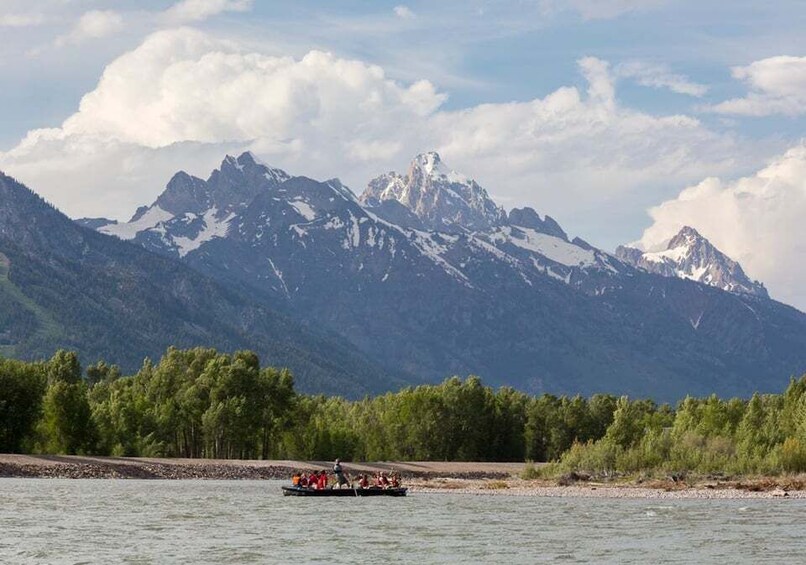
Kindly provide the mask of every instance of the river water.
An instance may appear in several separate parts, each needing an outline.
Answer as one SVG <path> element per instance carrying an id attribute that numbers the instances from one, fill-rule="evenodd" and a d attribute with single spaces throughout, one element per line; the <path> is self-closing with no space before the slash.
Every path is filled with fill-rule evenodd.
<path id="1" fill-rule="evenodd" d="M 652 563 L 806 563 L 806 500 L 662 500 L 548 498 L 458 494 L 412 494 L 405 498 L 347 498 L 313 499 L 281 496 L 279 481 L 177 481 L 0 479 L 0 563 L 371 563 L 533 563 L 537 562 Z"/>

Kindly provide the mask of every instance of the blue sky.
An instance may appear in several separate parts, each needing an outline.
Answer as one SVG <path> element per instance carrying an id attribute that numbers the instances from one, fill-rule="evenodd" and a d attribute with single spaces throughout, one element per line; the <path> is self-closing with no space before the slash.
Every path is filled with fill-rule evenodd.
<path id="1" fill-rule="evenodd" d="M 803 278 L 778 272 L 758 258 L 771 250 L 755 246 L 732 225 L 713 224 L 678 205 L 683 192 L 711 177 L 719 178 L 725 195 L 802 144 L 806 113 L 806 7 L 802 1 L 543 0 L 350 2 L 217 0 L 122 1 L 4 0 L 0 5 L 0 167 L 20 178 L 72 216 L 128 217 L 138 205 L 150 203 L 178 168 L 203 176 L 228 152 L 250 149 L 267 161 L 302 175 L 343 178 L 357 193 L 376 173 L 404 168 L 416 152 L 438 149 L 448 165 L 477 178 L 504 207 L 528 205 L 557 218 L 568 231 L 606 249 L 638 239 L 651 246 L 684 222 L 696 227 L 792 303 Z M 782 261 L 795 262 L 799 248 L 781 244 L 804 235 L 759 204 L 755 210 L 737 196 L 728 206 L 740 211 L 724 221 L 767 233 Z M 800 192 L 785 181 L 779 196 L 797 210 Z M 749 219 L 760 215 L 768 220 L 759 228 Z"/>
<path id="2" fill-rule="evenodd" d="M 806 7 L 802 1 L 756 2 L 716 2 L 616 0 L 569 2 L 510 1 L 428 2 L 324 2 L 311 0 L 294 2 L 255 1 L 249 11 L 229 12 L 195 23 L 197 27 L 265 46 L 267 52 L 300 55 L 314 48 L 382 65 L 390 77 L 402 80 L 426 78 L 450 93 L 445 108 L 456 109 L 482 103 L 532 99 L 575 80 L 576 59 L 592 55 L 614 63 L 636 60 L 662 65 L 710 88 L 701 100 L 624 80 L 618 94 L 625 103 L 649 112 L 691 112 L 708 120 L 696 107 L 744 94 L 745 86 L 731 77 L 730 68 L 777 55 L 801 55 L 805 48 Z M 1 147 L 7 149 L 31 128 L 49 126 L 71 115 L 82 95 L 93 88 L 106 64 L 135 45 L 154 27 L 143 21 L 142 13 L 167 9 L 172 1 L 125 1 L 19 2 L 9 1 L 6 14 L 42 14 L 45 22 L 37 26 L 4 27 L 0 63 L 6 88 L 0 89 Z M 47 47 L 54 38 L 69 31 L 73 19 L 94 8 L 133 14 L 125 29 L 108 37 L 65 48 Z M 747 135 L 801 136 L 804 119 L 768 119 L 742 119 L 725 126 Z M 405 6 L 413 16 L 400 18 L 393 9 Z"/>

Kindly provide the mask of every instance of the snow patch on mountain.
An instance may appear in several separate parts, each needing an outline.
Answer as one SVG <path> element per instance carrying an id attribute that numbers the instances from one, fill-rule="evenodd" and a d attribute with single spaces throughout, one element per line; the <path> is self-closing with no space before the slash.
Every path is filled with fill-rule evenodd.
<path id="1" fill-rule="evenodd" d="M 597 258 L 595 252 L 575 245 L 557 237 L 540 233 L 533 229 L 519 227 L 515 229 L 505 226 L 498 234 L 505 240 L 518 247 L 544 256 L 554 262 L 570 267 L 577 267 L 584 268 L 593 266 L 597 264 Z"/>
<path id="2" fill-rule="evenodd" d="M 290 201 L 289 200 L 289 204 L 303 217 L 308 221 L 312 221 L 317 218 L 317 213 L 309 203 L 300 198 L 297 198 Z"/>
<path id="3" fill-rule="evenodd" d="M 172 219 L 174 215 L 164 210 L 158 206 L 152 206 L 141 216 L 136 220 L 126 223 L 109 224 L 101 227 L 98 231 L 106 234 L 115 236 L 123 240 L 132 240 L 141 232 L 156 228 L 162 223 Z"/>
<path id="4" fill-rule="evenodd" d="M 192 251 L 197 249 L 203 244 L 216 238 L 226 237 L 231 221 L 235 218 L 236 214 L 232 212 L 223 219 L 218 219 L 218 212 L 216 208 L 213 208 L 206 212 L 202 218 L 203 226 L 196 236 L 192 238 L 179 236 L 173 237 L 173 241 L 176 246 L 180 257 L 183 257 Z"/>

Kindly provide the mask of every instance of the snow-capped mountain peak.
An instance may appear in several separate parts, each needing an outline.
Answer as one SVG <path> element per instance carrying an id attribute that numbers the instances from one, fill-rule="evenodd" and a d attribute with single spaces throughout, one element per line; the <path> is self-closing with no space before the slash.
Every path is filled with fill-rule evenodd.
<path id="1" fill-rule="evenodd" d="M 447 167 L 441 159 L 437 152 L 428 152 L 416 156 L 412 163 L 413 168 L 415 166 L 421 169 L 425 174 L 438 179 L 445 179 L 449 182 L 454 183 L 466 184 L 472 181 L 471 179 Z"/>
<path id="2" fill-rule="evenodd" d="M 689 279 L 730 292 L 768 297 L 767 289 L 760 283 L 749 278 L 740 265 L 716 248 L 711 242 L 690 226 L 684 226 L 663 248 L 646 251 L 624 246 L 617 248 L 616 255 L 622 260 L 646 271 L 666 276 Z"/>
<path id="3" fill-rule="evenodd" d="M 392 172 L 379 176 L 371 181 L 360 198 L 362 204 L 371 208 L 380 206 L 382 202 L 394 200 L 405 206 L 422 221 L 423 225 L 430 229 L 446 232 L 470 232 L 490 229 L 505 222 L 506 216 L 504 210 L 495 204 L 486 191 L 474 180 L 449 168 L 435 151 L 418 155 L 412 161 L 405 176 Z"/>

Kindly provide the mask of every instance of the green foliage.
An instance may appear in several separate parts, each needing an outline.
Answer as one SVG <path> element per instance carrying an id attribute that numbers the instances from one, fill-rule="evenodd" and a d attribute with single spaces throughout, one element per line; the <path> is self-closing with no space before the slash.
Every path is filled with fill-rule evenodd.
<path id="1" fill-rule="evenodd" d="M 561 456 L 561 469 L 606 474 L 613 472 L 631 473 L 645 471 L 716 473 L 770 474 L 806 471 L 806 375 L 799 380 L 793 380 L 783 395 L 754 395 L 748 402 L 738 399 L 722 400 L 713 395 L 704 399 L 686 397 L 673 412 L 668 406 L 656 407 L 649 401 L 631 401 L 625 397 L 617 401 L 612 421 L 603 438 L 597 441 L 577 442 Z"/>
<path id="2" fill-rule="evenodd" d="M 806 444 L 797 438 L 789 437 L 782 443 L 780 457 L 782 466 L 785 471 L 795 473 L 806 472 Z"/>
<path id="3" fill-rule="evenodd" d="M 0 359 L 0 452 L 15 453 L 23 451 L 32 438 L 35 426 L 41 415 L 42 401 L 46 385 L 46 377 L 43 363 L 30 364 L 12 360 Z"/>
<path id="4" fill-rule="evenodd" d="M 539 478 L 540 474 L 536 468 L 533 461 L 527 461 L 522 472 L 520 476 L 522 480 L 533 480 Z"/>
<path id="5" fill-rule="evenodd" d="M 676 407 L 609 395 L 562 397 L 547 395 L 531 397 L 507 387 L 495 391 L 473 376 L 463 380 L 454 376 L 437 385 L 423 385 L 356 401 L 335 397 L 297 395 L 290 371 L 261 366 L 256 354 L 247 350 L 225 355 L 209 348 L 181 349 L 169 348 L 156 365 L 146 358 L 137 374 L 128 377 L 101 361 L 87 368 L 85 380 L 75 353 L 60 350 L 46 363 L 27 363 L 0 359 L 0 451 L 36 450 L 52 453 L 92 453 L 132 456 L 291 459 L 529 461 L 522 475 L 526 479 L 557 472 L 580 471 L 602 475 L 643 472 L 757 473 L 806 472 L 806 376 L 792 381 L 781 395 L 754 395 L 750 400 L 687 397 Z M 537 470 L 532 461 L 551 461 Z"/>

